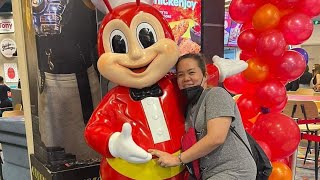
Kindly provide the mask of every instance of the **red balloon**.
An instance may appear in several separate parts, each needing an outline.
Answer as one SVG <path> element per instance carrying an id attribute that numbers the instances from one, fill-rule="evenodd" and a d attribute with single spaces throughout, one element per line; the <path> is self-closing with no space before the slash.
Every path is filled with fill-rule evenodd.
<path id="1" fill-rule="evenodd" d="M 244 120 L 250 119 L 254 117 L 259 113 L 260 109 L 259 104 L 253 99 L 255 98 L 248 95 L 242 94 L 237 101 L 237 105 L 241 115 L 242 119 L 246 119 Z"/>
<path id="2" fill-rule="evenodd" d="M 298 3 L 302 0 L 269 0 L 269 2 L 275 5 L 279 8 L 283 9 L 284 8 L 293 8 L 298 5 Z"/>
<path id="3" fill-rule="evenodd" d="M 293 162 L 293 160 L 297 157 L 293 157 L 293 155 L 292 155 L 288 157 L 289 166 L 291 169 Z"/>
<path id="4" fill-rule="evenodd" d="M 289 9 L 284 9 L 280 10 L 280 16 L 282 19 L 282 17 L 292 13 L 296 10 L 292 8 L 287 8 Z"/>
<path id="5" fill-rule="evenodd" d="M 240 33 L 240 34 L 237 41 L 239 48 L 246 51 L 251 51 L 251 52 L 255 50 L 257 42 L 258 34 L 254 29 L 248 29 L 244 31 Z"/>
<path id="6" fill-rule="evenodd" d="M 273 159 L 279 159 L 287 157 L 293 153 L 297 148 L 299 144 L 300 140 L 300 131 L 298 126 L 295 121 L 291 118 L 285 115 L 278 113 L 270 113 L 268 114 L 264 114 L 260 115 L 252 128 L 252 134 L 256 140 L 260 140 L 266 143 L 269 147 L 271 151 Z"/>
<path id="7" fill-rule="evenodd" d="M 243 125 L 246 131 L 251 134 L 251 130 L 254 124 L 251 122 L 247 120 L 243 120 L 242 118 Z"/>
<path id="8" fill-rule="evenodd" d="M 285 80 L 280 80 L 280 81 L 285 87 L 287 85 L 289 81 Z"/>
<path id="9" fill-rule="evenodd" d="M 267 156 L 270 161 L 272 157 L 272 155 L 271 151 L 269 147 L 266 143 L 262 141 L 256 140 L 256 141 L 263 150 Z"/>
<path id="10" fill-rule="evenodd" d="M 279 4 L 281 0 L 266 0 L 269 2 L 275 5 L 278 5 Z"/>
<path id="11" fill-rule="evenodd" d="M 259 87 L 259 83 L 254 83 L 246 81 L 248 82 L 245 87 L 243 91 L 243 94 L 246 94 L 251 96 L 255 96 L 256 92 L 256 91 L 258 88 Z"/>
<path id="12" fill-rule="evenodd" d="M 214 87 L 218 85 L 218 77 L 219 79 L 217 72 L 217 67 L 212 64 L 207 64 L 207 67 L 206 65 L 208 75 L 207 80 L 207 85 L 210 87 Z"/>
<path id="13" fill-rule="evenodd" d="M 299 11 L 310 16 L 311 17 L 316 16 L 320 14 L 320 0 L 301 0 L 298 5 L 298 7 L 297 5 Z"/>
<path id="14" fill-rule="evenodd" d="M 261 106 L 266 107 L 272 107 L 281 103 L 286 99 L 286 91 L 285 87 L 282 83 L 277 80 L 269 80 L 260 84 L 258 89 L 256 91 L 256 97 Z"/>
<path id="15" fill-rule="evenodd" d="M 256 50 L 257 54 L 263 57 L 274 57 L 281 56 L 284 52 L 286 49 L 286 42 L 281 32 L 277 30 L 272 30 L 261 34 L 262 35 L 258 38 Z"/>
<path id="16" fill-rule="evenodd" d="M 257 9 L 261 4 L 261 2 L 260 1 L 252 0 L 232 0 L 229 7 L 229 11 L 231 18 L 235 21 L 239 23 L 243 23 L 251 21 L 253 15 Z"/>
<path id="17" fill-rule="evenodd" d="M 281 113 L 284 109 L 288 101 L 288 97 L 286 97 L 286 98 L 282 103 L 278 104 L 275 105 L 269 108 L 269 113 Z"/>
<path id="18" fill-rule="evenodd" d="M 267 65 L 269 69 L 278 64 L 280 60 L 280 57 L 282 56 L 275 57 L 263 56 L 265 57 L 260 56 L 259 58 L 260 62 L 262 62 L 266 65 Z M 269 79 L 271 78 L 269 75 Z M 271 70 L 270 72 L 272 72 Z"/>
<path id="19" fill-rule="evenodd" d="M 243 49 L 240 53 L 240 58 L 239 56 L 240 60 L 242 60 L 247 61 L 247 60 L 252 58 L 256 56 L 256 52 L 254 51 L 243 51 Z"/>
<path id="20" fill-rule="evenodd" d="M 241 27 L 240 32 L 242 32 L 248 29 L 253 29 L 253 26 L 251 21 L 249 22 L 244 23 Z"/>
<path id="21" fill-rule="evenodd" d="M 286 157 L 286 158 L 271 160 L 274 162 L 279 162 L 285 164 L 290 168 L 291 166 L 289 163 L 289 157 Z"/>
<path id="22" fill-rule="evenodd" d="M 279 24 L 279 27 L 284 36 L 285 40 L 288 44 L 295 45 L 300 44 L 306 40 L 312 35 L 313 29 L 313 23 L 311 19 L 311 18 L 304 14 L 300 13 L 291 13 L 281 18 L 281 20 Z"/>
<path id="23" fill-rule="evenodd" d="M 233 94 L 243 94 L 254 95 L 257 88 L 258 84 L 248 82 L 244 77 L 242 73 L 240 73 L 225 79 L 224 83 L 223 81 L 224 86 L 227 90 L 228 91 Z"/>
<path id="24" fill-rule="evenodd" d="M 287 51 L 286 51 L 279 61 L 278 65 L 276 65 L 272 68 L 271 69 L 273 73 L 275 76 L 276 77 L 283 81 L 292 81 L 297 79 L 304 73 L 306 66 L 306 64 L 303 56 L 299 53 L 295 51 L 289 50 Z"/>
<path id="25" fill-rule="evenodd" d="M 223 83 L 226 90 L 233 94 L 243 94 L 244 91 L 243 90 L 248 87 L 246 87 L 248 82 L 245 79 L 242 74 L 243 73 L 240 73 L 225 79 L 225 81 Z"/>

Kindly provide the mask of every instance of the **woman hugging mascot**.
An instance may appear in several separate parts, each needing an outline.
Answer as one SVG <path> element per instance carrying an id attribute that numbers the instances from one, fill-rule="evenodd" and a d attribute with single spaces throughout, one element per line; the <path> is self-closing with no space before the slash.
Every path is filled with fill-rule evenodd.
<path id="1" fill-rule="evenodd" d="M 106 14 L 100 26 L 98 37 L 98 48 L 99 52 L 98 69 L 102 76 L 119 85 L 108 92 L 93 113 L 85 131 L 85 139 L 89 145 L 103 156 L 101 164 L 100 173 L 103 180 L 111 179 L 122 180 L 136 179 L 143 180 L 151 180 L 168 179 L 173 180 L 184 179 L 186 174 L 183 166 L 164 168 L 157 164 L 156 159 L 146 150 L 153 149 L 179 154 L 181 147 L 181 138 L 185 132 L 184 125 L 184 105 L 173 74 L 169 73 L 170 69 L 174 66 L 179 56 L 179 51 L 171 30 L 168 24 L 159 11 L 152 7 L 153 0 L 138 1 L 130 0 L 91 0 L 96 7 Z M 243 61 L 230 61 L 215 56 L 213 60 L 215 65 L 209 65 L 213 73 L 209 75 L 210 84 L 218 84 L 218 79 L 222 81 L 227 77 L 243 71 L 248 65 Z"/>

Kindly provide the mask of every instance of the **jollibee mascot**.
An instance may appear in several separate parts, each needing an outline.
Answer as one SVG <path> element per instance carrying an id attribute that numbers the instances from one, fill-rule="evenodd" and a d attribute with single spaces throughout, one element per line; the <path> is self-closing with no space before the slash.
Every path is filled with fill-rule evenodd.
<path id="1" fill-rule="evenodd" d="M 184 179 L 184 167 L 180 166 L 168 168 L 162 168 L 147 150 L 152 149 L 157 149 L 178 155 L 181 147 L 181 138 L 185 132 L 184 125 L 184 106 L 180 97 L 180 91 L 177 86 L 174 75 L 168 73 L 175 64 L 179 56 L 179 51 L 172 34 L 170 27 L 162 15 L 150 5 L 154 1 L 150 0 L 143 2 L 138 1 L 109 0 L 92 0 L 98 9 L 107 13 L 100 27 L 98 38 L 98 48 L 100 57 L 98 61 L 98 69 L 102 76 L 119 85 L 108 92 L 92 115 L 85 131 L 85 137 L 88 144 L 103 156 L 100 171 L 102 180 L 126 180 L 131 179 L 148 180 L 171 179 L 169 180 Z M 247 64 L 242 61 L 240 66 L 232 62 L 231 67 L 228 61 L 215 56 L 214 61 L 216 66 L 211 65 L 211 74 L 209 78 L 217 83 L 218 79 L 222 80 L 226 77 L 240 72 L 246 68 Z"/>

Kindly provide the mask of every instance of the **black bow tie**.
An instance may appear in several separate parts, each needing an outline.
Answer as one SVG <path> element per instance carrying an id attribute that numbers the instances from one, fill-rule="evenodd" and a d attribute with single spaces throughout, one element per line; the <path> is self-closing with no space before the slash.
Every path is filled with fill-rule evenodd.
<path id="1" fill-rule="evenodd" d="M 161 88 L 158 84 L 155 84 L 150 87 L 146 87 L 141 89 L 130 88 L 130 95 L 133 100 L 138 101 L 139 101 L 147 97 L 159 97 L 163 95 L 163 92 Z"/>

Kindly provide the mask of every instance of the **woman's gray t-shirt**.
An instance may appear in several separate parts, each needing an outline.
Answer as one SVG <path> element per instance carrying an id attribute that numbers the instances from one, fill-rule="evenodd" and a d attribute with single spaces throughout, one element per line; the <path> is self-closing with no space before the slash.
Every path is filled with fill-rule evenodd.
<path id="1" fill-rule="evenodd" d="M 225 142 L 206 156 L 200 159 L 200 166 L 202 170 L 202 179 L 237 179 L 250 180 L 256 178 L 256 165 L 251 155 L 243 143 L 229 130 Z M 240 136 L 246 143 L 250 147 L 241 119 L 239 111 L 234 100 L 223 88 L 216 87 L 209 90 L 205 90 L 202 94 L 198 102 L 193 107 L 188 109 L 188 116 L 186 124 L 194 125 L 197 132 L 197 139 L 200 140 L 207 134 L 207 121 L 212 120 L 218 117 L 232 117 L 232 121 L 231 126 L 233 126 Z M 192 120 L 196 118 L 195 122 Z M 194 114 L 198 112 L 198 114 Z"/>

